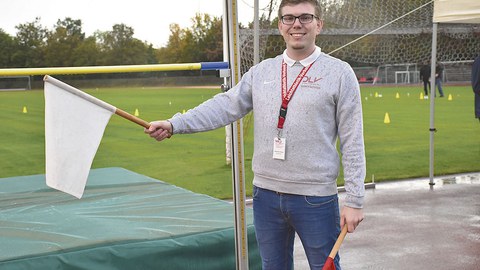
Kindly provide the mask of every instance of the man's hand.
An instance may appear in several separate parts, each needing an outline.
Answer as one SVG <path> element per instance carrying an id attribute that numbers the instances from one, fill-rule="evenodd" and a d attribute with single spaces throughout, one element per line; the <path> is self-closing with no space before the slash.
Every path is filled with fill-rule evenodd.
<path id="1" fill-rule="evenodd" d="M 363 211 L 363 209 L 351 208 L 352 207 L 343 206 L 341 212 L 341 216 L 340 225 L 341 229 L 346 223 L 348 230 L 349 233 L 353 233 L 356 228 L 359 224 L 364 218 Z"/>
<path id="2" fill-rule="evenodd" d="M 173 132 L 172 124 L 170 122 L 166 121 L 155 121 L 150 123 L 150 127 L 148 129 L 146 128 L 145 127 L 144 132 L 150 136 L 158 141 L 161 141 L 172 136 Z"/>

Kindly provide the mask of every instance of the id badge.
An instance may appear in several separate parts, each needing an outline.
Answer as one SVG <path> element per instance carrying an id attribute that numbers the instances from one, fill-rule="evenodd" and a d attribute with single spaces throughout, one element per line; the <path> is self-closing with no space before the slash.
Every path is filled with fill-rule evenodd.
<path id="1" fill-rule="evenodd" d="M 275 137 L 274 140 L 273 157 L 274 159 L 285 160 L 286 141 L 286 139 L 284 138 L 279 138 Z"/>

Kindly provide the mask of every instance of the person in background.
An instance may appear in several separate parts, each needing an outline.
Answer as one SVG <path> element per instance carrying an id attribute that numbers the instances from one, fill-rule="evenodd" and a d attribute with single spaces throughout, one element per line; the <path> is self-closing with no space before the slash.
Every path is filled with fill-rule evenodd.
<path id="1" fill-rule="evenodd" d="M 442 86 L 443 70 L 444 70 L 442 66 L 439 64 L 437 64 L 435 71 L 435 84 L 437 89 L 438 87 L 438 91 L 440 95 L 440 97 L 444 97 L 443 89 Z"/>
<path id="2" fill-rule="evenodd" d="M 254 224 L 263 270 L 293 269 L 294 238 L 297 233 L 301 240 L 311 269 L 321 269 L 343 226 L 347 226 L 348 232 L 352 233 L 363 219 L 364 183 L 366 168 L 361 97 L 358 81 L 350 65 L 323 52 L 314 44 L 323 27 L 321 7 L 316 0 L 282 0 L 278 12 L 278 28 L 286 44 L 286 51 L 274 58 L 267 59 L 252 67 L 231 90 L 217 95 L 184 114 L 178 113 L 168 120 L 150 122 L 152 126 L 144 131 L 158 142 L 177 134 L 201 132 L 223 127 L 241 118 L 253 110 L 254 114 L 254 150 L 252 163 L 253 177 L 253 202 Z M 345 200 L 340 210 L 337 191 L 337 179 L 340 167 L 342 161 L 346 193 Z M 334 260 L 336 269 L 341 270 L 338 254 Z M 341 156 L 336 149 L 338 139 Z"/>
<path id="3" fill-rule="evenodd" d="M 480 122 L 480 56 L 477 56 L 472 66 L 472 75 L 471 79 L 472 87 L 474 94 L 474 99 L 475 117 L 479 119 Z"/>
<path id="4" fill-rule="evenodd" d="M 423 82 L 424 92 L 424 98 L 427 99 L 428 99 L 429 91 L 431 91 L 431 86 L 430 82 L 431 70 L 430 66 L 427 64 L 425 64 L 421 67 L 420 72 L 420 78 Z"/>

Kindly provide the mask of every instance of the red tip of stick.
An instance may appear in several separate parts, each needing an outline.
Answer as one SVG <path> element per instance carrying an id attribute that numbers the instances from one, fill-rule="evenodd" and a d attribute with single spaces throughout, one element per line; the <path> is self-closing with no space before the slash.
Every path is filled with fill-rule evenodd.
<path id="1" fill-rule="evenodd" d="M 331 257 L 327 257 L 327 259 L 322 269 L 323 270 L 336 270 L 335 263 L 334 265 L 334 261 Z"/>

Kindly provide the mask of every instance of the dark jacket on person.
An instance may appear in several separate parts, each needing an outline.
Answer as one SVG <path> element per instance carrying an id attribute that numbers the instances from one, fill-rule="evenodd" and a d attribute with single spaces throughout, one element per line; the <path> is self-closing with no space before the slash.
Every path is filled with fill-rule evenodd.
<path id="1" fill-rule="evenodd" d="M 429 79 L 431 75 L 431 70 L 430 66 L 426 65 L 425 65 L 421 67 L 420 72 L 420 79 L 425 82 L 425 81 L 429 81 Z"/>
<path id="2" fill-rule="evenodd" d="M 443 75 L 443 70 L 444 70 L 442 66 L 438 65 L 437 65 L 435 70 L 436 76 L 437 78 L 442 79 Z"/>

